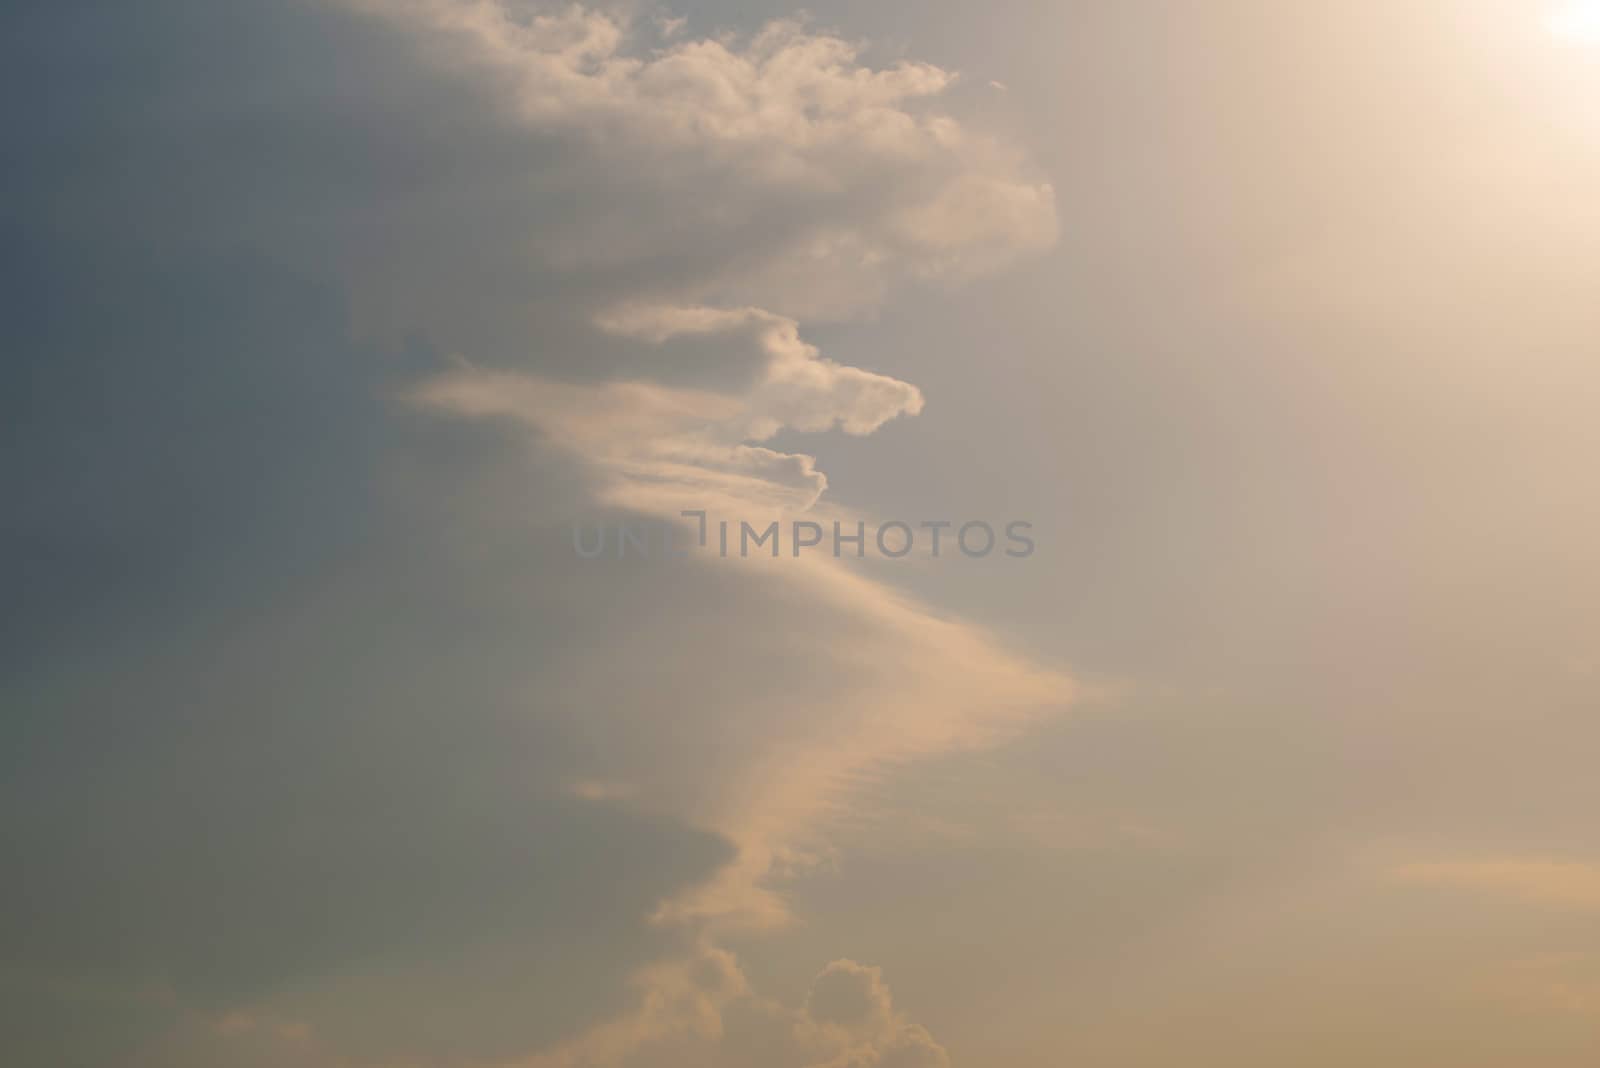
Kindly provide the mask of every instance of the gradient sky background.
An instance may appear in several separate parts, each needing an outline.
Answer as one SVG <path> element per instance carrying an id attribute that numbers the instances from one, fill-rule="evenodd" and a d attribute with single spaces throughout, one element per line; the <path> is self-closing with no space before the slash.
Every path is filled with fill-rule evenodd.
<path id="1" fill-rule="evenodd" d="M 6 331 L 0 366 L 0 560 L 8 578 L 0 632 L 0 1061 L 102 1068 L 1060 1068 L 1592 1067 L 1600 1045 L 1600 15 L 1529 1 L 901 3 L 553 5 L 497 0 L 14 2 L 0 14 L 0 267 Z M 1026 559 L 580 561 L 572 521 L 661 517 L 688 506 L 723 515 L 1032 521 L 1039 551 Z"/>

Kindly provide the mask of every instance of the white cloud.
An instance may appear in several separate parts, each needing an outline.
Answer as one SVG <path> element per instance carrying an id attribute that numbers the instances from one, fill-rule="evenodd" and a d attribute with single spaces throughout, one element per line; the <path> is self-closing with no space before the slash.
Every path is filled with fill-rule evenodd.
<path id="1" fill-rule="evenodd" d="M 857 46 L 791 21 L 775 21 L 748 38 L 668 39 L 648 49 L 649 28 L 614 14 L 574 7 L 533 10 L 495 0 L 347 0 L 418 36 L 420 54 L 437 68 L 485 87 L 503 109 L 508 136 L 549 140 L 560 162 L 529 161 L 528 186 L 562 203 L 559 213 L 517 213 L 512 194 L 480 192 L 475 202 L 450 200 L 452 214 L 490 213 L 493 224 L 470 227 L 479 240 L 501 244 L 509 268 L 580 273 L 590 298 L 601 292 L 674 304 L 756 305 L 789 316 L 839 315 L 875 304 L 896 278 L 961 279 L 1051 247 L 1057 234 L 1052 189 L 1015 150 L 936 111 L 930 104 L 956 76 L 926 63 L 902 62 L 883 69 L 863 64 Z M 420 282 L 406 294 L 412 308 L 428 306 L 430 295 Z M 406 227 L 408 219 L 390 216 L 385 224 Z"/>
<path id="2" fill-rule="evenodd" d="M 521 420 L 596 468 L 607 481 L 600 494 L 607 502 L 675 516 L 680 509 L 721 505 L 760 511 L 803 511 L 813 505 L 827 485 L 810 455 L 777 452 L 757 445 L 786 428 L 813 433 L 838 428 L 855 435 L 869 434 L 893 418 L 922 411 L 921 391 L 903 381 L 829 361 L 800 339 L 796 321 L 756 309 L 627 306 L 611 311 L 598 321 L 602 330 L 656 344 L 685 335 L 730 337 L 739 361 L 758 368 L 752 383 L 739 393 L 677 387 L 647 380 L 615 381 L 592 385 L 555 382 L 524 373 L 463 368 L 432 380 L 416 394 L 421 404 L 470 416 L 503 416 Z"/>
<path id="3" fill-rule="evenodd" d="M 868 435 L 896 416 L 919 414 L 924 399 L 915 386 L 882 375 L 842 365 L 821 357 L 817 349 L 801 340 L 797 321 L 755 308 L 729 310 L 706 307 L 624 306 L 602 315 L 598 320 L 601 329 L 658 343 L 682 336 L 731 335 L 756 352 L 763 370 L 747 399 L 742 434 L 756 440 L 766 440 L 785 427 L 814 433 L 838 427 L 853 435 Z"/>

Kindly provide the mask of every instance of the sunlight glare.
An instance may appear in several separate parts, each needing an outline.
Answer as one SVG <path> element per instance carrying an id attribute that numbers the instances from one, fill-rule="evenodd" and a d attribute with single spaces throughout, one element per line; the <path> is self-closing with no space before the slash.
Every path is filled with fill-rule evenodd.
<path id="1" fill-rule="evenodd" d="M 1567 42 L 1600 45 L 1600 0 L 1575 0 L 1552 10 L 1546 17 L 1547 28 L 1555 36 Z"/>

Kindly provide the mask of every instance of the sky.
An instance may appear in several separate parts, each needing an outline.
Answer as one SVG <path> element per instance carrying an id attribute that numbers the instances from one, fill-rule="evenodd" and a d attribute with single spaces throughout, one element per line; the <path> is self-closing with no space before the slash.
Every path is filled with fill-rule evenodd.
<path id="1" fill-rule="evenodd" d="M 0 15 L 0 326 L 0 731 L 0 1062 L 103 1068 L 1404 1068 L 1590 1068 L 1600 1051 L 1600 299 L 1600 4 L 1487 0 L 1003 2 L 550 4 L 520 0 L 14 1 Z"/>

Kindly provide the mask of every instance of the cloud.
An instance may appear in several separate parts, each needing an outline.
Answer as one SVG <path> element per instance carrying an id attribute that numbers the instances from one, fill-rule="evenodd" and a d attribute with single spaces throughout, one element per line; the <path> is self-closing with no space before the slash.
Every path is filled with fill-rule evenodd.
<path id="1" fill-rule="evenodd" d="M 1473 890 L 1538 905 L 1586 911 L 1600 911 L 1600 864 L 1513 858 L 1499 859 L 1406 863 L 1395 870 L 1395 877 L 1406 883 Z"/>
<path id="2" fill-rule="evenodd" d="M 582 282 L 582 301 L 610 294 L 673 304 L 753 305 L 791 316 L 837 315 L 872 306 L 900 278 L 960 280 L 1051 247 L 1057 234 L 1052 189 L 1016 151 L 930 107 L 955 76 L 928 64 L 903 62 L 882 70 L 863 65 L 856 46 L 793 21 L 776 20 L 750 36 L 647 43 L 648 28 L 615 14 L 574 6 L 523 14 L 518 6 L 486 0 L 352 0 L 352 6 L 415 36 L 420 54 L 441 74 L 472 81 L 491 102 L 510 144 L 550 144 L 559 155 L 530 157 L 528 181 L 563 210 L 558 215 L 522 213 L 497 193 L 476 208 L 450 197 L 451 212 L 484 217 L 467 229 L 499 247 L 510 269 Z M 432 312 L 435 306 L 420 279 L 404 293 Z M 472 259 L 445 234 L 445 253 Z M 408 230 L 408 220 L 386 212 L 383 222 Z"/>
<path id="3" fill-rule="evenodd" d="M 1486 983 L 1487 992 L 1500 999 L 1534 1012 L 1568 1014 L 1580 1017 L 1600 1017 L 1600 958 L 1581 952 L 1545 953 L 1516 961 L 1499 969 Z"/>
<path id="4" fill-rule="evenodd" d="M 9 402 L 4 470 L 15 497 L 0 536 L 19 573 L 0 687 L 24 726 L 0 795 L 0 836 L 28 873 L 0 889 L 1 926 L 32 1017 L 72 1023 L 15 1033 L 14 1060 L 54 1055 L 62 1033 L 90 1036 L 82 1063 L 270 1063 L 479 1062 L 705 1064 L 943 1064 L 938 1044 L 896 1013 L 876 972 L 843 962 L 823 973 L 812 1012 L 773 1004 L 750 989 L 723 936 L 789 923 L 783 876 L 827 853 L 829 824 L 857 784 L 927 755 L 989 744 L 1065 704 L 1069 680 L 831 560 L 749 573 L 575 569 L 562 523 L 574 514 L 671 515 L 687 501 L 786 511 L 816 509 L 828 483 L 810 456 L 771 447 L 779 431 L 867 435 L 923 407 L 915 384 L 830 360 L 802 338 L 801 321 L 869 309 L 898 281 L 954 282 L 1043 250 L 1055 240 L 1052 192 L 1017 153 L 933 108 L 952 75 L 921 63 L 870 68 L 853 45 L 789 22 L 710 41 L 593 10 L 481 2 L 230 4 L 161 1 L 84 18 L 40 8 L 19 32 L 29 54 L 5 73 L 19 159 L 0 267 L 19 300 L 0 392 Z M 64 993 L 56 977 L 99 976 L 122 997 L 160 988 L 123 1035 L 97 1000 Z M 82 69 L 42 111 L 21 105 L 54 61 Z M 842 1027 L 843 988 L 854 982 L 871 1026 Z"/>
<path id="5" fill-rule="evenodd" d="M 755 308 L 732 309 L 631 305 L 612 310 L 599 316 L 596 324 L 610 333 L 640 338 L 658 344 L 680 337 L 730 337 L 760 356 L 755 361 L 762 369 L 749 396 L 747 423 L 740 433 L 762 441 L 786 427 L 813 433 L 837 427 L 853 435 L 868 435 L 896 416 L 919 414 L 923 404 L 922 394 L 912 385 L 822 358 L 816 348 L 800 340 L 797 321 Z"/>
<path id="6" fill-rule="evenodd" d="M 845 959 L 832 962 L 814 980 L 803 1011 L 807 1026 L 803 1032 L 815 1036 L 819 1046 L 838 1045 L 844 1048 L 824 1064 L 828 1068 L 949 1068 L 949 1055 L 922 1026 L 907 1021 L 894 1008 L 892 996 L 880 970 Z"/>
<path id="7" fill-rule="evenodd" d="M 624 172 L 671 176 L 649 198 L 674 195 L 678 173 L 698 174 L 695 191 L 650 215 L 693 223 L 688 239 L 702 255 L 701 277 L 665 270 L 590 313 L 600 335 L 640 350 L 616 360 L 628 375 L 592 383 L 466 366 L 428 381 L 413 395 L 424 407 L 461 416 L 515 420 L 580 459 L 595 473 L 597 502 L 672 520 L 682 509 L 715 508 L 750 519 L 815 508 L 827 482 L 810 457 L 760 447 L 780 431 L 868 433 L 922 409 L 922 393 L 908 383 L 829 360 L 802 339 L 796 313 L 835 314 L 874 299 L 894 275 L 958 279 L 1054 241 L 1049 186 L 1020 180 L 990 145 L 943 118 L 901 110 L 908 100 L 937 92 L 947 81 L 930 69 L 906 66 L 891 74 L 854 69 L 855 49 L 787 23 L 771 25 L 744 46 L 699 42 L 654 58 L 623 58 L 621 28 L 605 17 L 569 15 L 521 26 L 479 9 L 467 25 L 451 22 L 470 55 L 504 73 L 529 124 L 583 121 L 603 152 L 630 151 L 674 160 L 628 165 Z M 714 932 L 781 925 L 790 917 L 774 885 L 775 872 L 814 857 L 849 783 L 916 756 L 986 743 L 1067 699 L 1067 680 L 1011 657 L 974 628 L 934 617 L 913 601 L 821 558 L 761 577 L 838 637 L 808 644 L 814 672 L 830 682 L 814 702 L 795 684 L 746 697 L 745 715 L 763 724 L 764 736 L 721 775 L 701 779 L 689 816 L 737 843 L 738 858 L 706 883 L 663 903 L 657 923 Z M 703 1005 L 684 1003 L 670 972 L 652 970 L 640 1015 L 593 1031 L 554 1063 L 617 1063 L 703 1017 Z M 836 1054 L 865 1063 L 940 1063 L 932 1041 L 896 1031 L 890 1041 Z M 613 245 L 606 267 L 651 256 L 647 228 Z M 688 122 L 682 100 L 644 91 L 667 83 L 698 101 Z M 790 232 L 744 226 L 757 216 L 785 222 L 803 200 Z M 607 679 L 567 682 L 568 692 L 614 691 Z M 424 5 L 400 15 L 437 26 L 438 10 Z M 606 695 L 591 703 L 624 708 L 631 699 Z M 737 167 L 737 189 L 723 189 L 730 163 Z M 549 88 L 575 82 L 583 91 L 564 95 Z M 844 975 L 826 973 L 821 998 Z"/>
<path id="8" fill-rule="evenodd" d="M 874 1035 L 885 1029 L 891 1020 L 891 999 L 879 969 L 865 967 L 849 960 L 840 960 L 828 965 L 814 982 L 806 1004 L 807 1015 L 820 1025 L 836 1028 L 848 1034 Z"/>
<path id="9" fill-rule="evenodd" d="M 706 947 L 695 958 L 655 970 L 645 985 L 647 992 L 637 1013 L 619 1020 L 569 1046 L 497 1068 L 570 1068 L 600 1064 L 639 1068 L 660 1064 L 682 1064 L 705 1068 L 949 1068 L 948 1052 L 922 1027 L 898 1012 L 880 970 L 845 958 L 828 964 L 815 978 L 804 1004 L 791 1008 L 755 993 L 730 953 Z"/>
<path id="10" fill-rule="evenodd" d="M 769 511 L 805 511 L 819 498 L 827 483 L 809 455 L 778 452 L 755 445 L 786 429 L 815 433 L 837 428 L 854 435 L 867 435 L 895 417 L 919 413 L 924 402 L 920 391 L 905 382 L 829 361 L 800 339 L 795 321 L 756 309 L 628 306 L 611 311 L 598 321 L 602 330 L 657 345 L 684 336 L 716 338 L 731 350 L 730 362 L 760 368 L 751 376 L 728 372 L 728 377 L 751 379 L 741 392 L 683 388 L 645 379 L 586 384 L 555 382 L 524 373 L 467 368 L 434 378 L 415 391 L 418 404 L 472 417 L 506 417 L 523 422 L 594 467 L 610 484 L 600 492 L 606 502 L 675 517 L 680 509 L 718 506 Z"/>
<path id="11" fill-rule="evenodd" d="M 948 1068 L 951 1063 L 949 1055 L 923 1027 L 907 1024 L 882 1044 L 844 1053 L 841 1058 L 829 1063 L 825 1068 Z"/>

